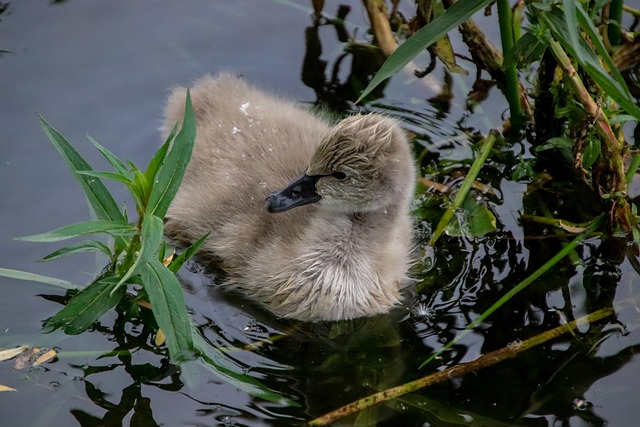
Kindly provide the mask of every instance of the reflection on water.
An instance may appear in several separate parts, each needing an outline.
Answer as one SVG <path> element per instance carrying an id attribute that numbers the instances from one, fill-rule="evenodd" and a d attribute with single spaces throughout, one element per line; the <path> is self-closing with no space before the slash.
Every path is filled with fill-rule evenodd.
<path id="1" fill-rule="evenodd" d="M 494 192 L 476 195 L 497 217 L 497 232 L 479 239 L 444 237 L 435 251 L 426 246 L 431 225 L 439 216 L 446 196 L 428 192 L 419 195 L 415 206 L 422 223 L 416 279 L 418 292 L 390 315 L 347 322 L 304 324 L 277 319 L 239 296 L 226 294 L 213 285 L 218 275 L 195 264 L 182 273 L 188 307 L 206 350 L 199 360 L 178 368 L 170 363 L 164 348 L 155 346 L 148 312 L 132 318 L 119 308 L 82 336 L 39 335 L 40 324 L 65 301 L 58 290 L 1 279 L 2 348 L 25 343 L 60 347 L 58 360 L 28 371 L 14 371 L 8 363 L 0 364 L 0 381 L 19 390 L 0 396 L 0 411 L 8 425 L 71 425 L 94 426 L 131 425 L 296 425 L 374 392 L 477 357 L 604 307 L 615 306 L 619 320 L 593 324 L 493 367 L 410 394 L 346 420 L 346 425 L 415 426 L 483 425 L 629 425 L 634 424 L 638 366 L 637 291 L 639 264 L 624 241 L 591 239 L 577 249 L 579 265 L 567 261 L 547 273 L 431 364 L 422 369 L 418 366 L 559 249 L 559 239 L 547 228 L 521 221 L 522 213 L 536 214 L 543 202 L 561 217 L 580 222 L 592 217 L 591 201 L 579 182 L 564 183 L 562 200 L 551 186 L 511 181 L 511 177 L 521 148 L 499 147 L 496 159 L 489 160 L 479 180 Z M 469 164 L 473 144 L 492 122 L 498 127 L 504 104 L 493 105 L 491 93 L 472 109 L 466 104 L 469 82 L 446 75 L 439 90 L 430 90 L 405 73 L 376 90 L 365 105 L 352 104 L 382 58 L 358 40 L 366 40 L 367 25 L 358 6 L 346 7 L 327 0 L 324 11 L 337 11 L 335 18 L 313 18 L 308 2 L 264 2 L 259 9 L 249 0 L 226 5 L 199 0 L 178 8 L 173 1 L 138 5 L 123 1 L 108 5 L 69 1 L 54 7 L 43 1 L 27 0 L 10 5 L 12 13 L 0 13 L 0 49 L 12 52 L 0 56 L 0 67 L 11 71 L 0 81 L 0 139 L 3 210 L 3 264 L 85 282 L 97 267 L 85 259 L 63 267 L 31 264 L 50 248 L 35 248 L 10 240 L 13 236 L 55 228 L 87 213 L 60 160 L 52 154 L 36 125 L 35 112 L 41 110 L 77 142 L 87 130 L 117 153 L 128 153 L 136 162 L 154 151 L 166 89 L 208 72 L 229 69 L 300 100 L 341 114 L 358 110 L 383 112 L 400 118 L 416 140 L 415 149 L 422 172 L 450 186 L 458 185 Z M 88 69 L 64 64 L 92 63 Z M 438 67 L 433 74 L 447 75 Z M 39 413 L 30 410 L 37 401 Z M 409 16 L 413 4 L 405 4 Z"/>

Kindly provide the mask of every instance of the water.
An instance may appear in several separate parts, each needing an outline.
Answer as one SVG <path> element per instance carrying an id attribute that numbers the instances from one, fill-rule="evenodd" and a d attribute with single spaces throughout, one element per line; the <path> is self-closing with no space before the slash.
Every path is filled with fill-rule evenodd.
<path id="1" fill-rule="evenodd" d="M 188 363 L 180 374 L 153 344 L 153 335 L 141 324 L 131 324 L 112 311 L 90 332 L 77 336 L 39 333 L 43 321 L 60 309 L 61 289 L 0 278 L 0 348 L 25 344 L 60 348 L 62 357 L 43 366 L 17 371 L 11 362 L 0 362 L 0 383 L 18 390 L 0 394 L 0 413 L 6 426 L 115 425 L 296 425 L 372 392 L 406 382 L 456 362 L 466 362 L 604 306 L 616 306 L 618 321 L 580 328 L 575 339 L 569 335 L 488 369 L 421 390 L 362 414 L 359 421 L 366 426 L 366 416 L 383 426 L 634 425 L 639 382 L 637 299 L 638 277 L 633 254 L 614 242 L 591 241 L 580 250 L 583 267 L 557 266 L 426 369 L 417 367 L 508 290 L 559 250 L 556 239 L 535 240 L 525 237 L 533 226 L 520 224 L 520 214 L 537 209 L 525 183 L 512 182 L 496 166 L 482 176 L 497 192 L 486 197 L 498 219 L 498 233 L 474 241 L 445 238 L 435 253 L 426 248 L 419 286 L 426 290 L 410 304 L 385 317 L 333 324 L 300 325 L 275 319 L 247 301 L 222 293 L 211 285 L 215 276 L 194 265 L 182 274 L 188 304 L 194 321 L 212 350 L 209 363 Z M 58 246 L 15 241 L 12 237 L 40 232 L 90 218 L 83 195 L 37 124 L 37 112 L 63 133 L 98 170 L 108 167 L 84 136 L 86 132 L 120 156 L 143 165 L 160 142 L 158 129 L 168 88 L 223 69 L 244 75 L 248 80 L 304 104 L 314 104 L 318 97 L 347 108 L 355 108 L 342 98 L 351 96 L 346 85 L 328 90 L 312 72 L 320 64 L 305 46 L 319 37 L 328 74 L 342 53 L 335 26 L 313 27 L 308 2 L 278 1 L 70 1 L 54 4 L 40 0 L 20 0 L 0 17 L 0 50 L 10 51 L 0 56 L 0 215 L 1 267 L 17 268 L 86 284 L 105 263 L 89 255 L 50 263 L 34 263 Z M 416 82 L 408 73 L 397 76 L 385 88 L 384 97 L 368 104 L 364 109 L 389 112 L 402 118 L 407 129 L 415 133 L 423 167 L 442 159 L 449 159 L 453 170 L 469 157 L 470 143 L 463 130 L 485 133 L 500 124 L 504 101 L 495 89 L 470 113 L 465 110 L 465 95 L 472 80 L 453 76 L 454 99 L 445 111 L 435 100 L 443 73 L 439 68 L 432 83 Z M 552 208 L 568 220 L 585 210 L 584 193 L 579 190 Z M 247 374 L 266 386 L 261 389 L 214 374 L 214 364 Z M 345 29 L 363 38 L 368 26 L 358 3 L 354 5 Z M 271 402 L 254 396 L 266 389 L 282 394 L 289 401 Z M 348 58 L 336 73 L 343 83 L 350 72 Z M 326 1 L 325 12 L 338 11 L 337 2 Z M 120 202 L 128 199 L 124 191 L 113 185 Z M 412 14 L 412 2 L 403 2 L 406 17 Z M 421 203 L 426 205 L 434 196 L 426 194 Z M 254 351 L 236 350 L 252 343 Z"/>

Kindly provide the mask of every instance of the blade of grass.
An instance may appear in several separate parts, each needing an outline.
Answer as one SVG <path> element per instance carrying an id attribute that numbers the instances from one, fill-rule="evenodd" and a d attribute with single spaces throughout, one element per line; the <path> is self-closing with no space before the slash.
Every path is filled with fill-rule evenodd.
<path id="1" fill-rule="evenodd" d="M 471 17 L 474 13 L 488 5 L 493 0 L 478 0 L 474 1 L 459 1 L 430 23 L 419 30 L 411 36 L 394 51 L 387 59 L 362 93 L 356 102 L 357 104 L 376 88 L 381 82 L 394 75 L 402 69 L 414 58 L 446 33 Z"/>
<path id="2" fill-rule="evenodd" d="M 159 169 L 151 191 L 146 211 L 150 214 L 163 218 L 181 183 L 185 171 L 191 157 L 196 135 L 195 119 L 192 107 L 190 95 L 188 90 L 185 106 L 184 116 L 181 129 L 177 135 L 170 150 Z"/>
<path id="3" fill-rule="evenodd" d="M 64 280 L 41 275 L 17 270 L 4 268 L 0 268 L 0 276 L 19 280 L 36 282 L 59 287 L 64 289 L 71 290 L 80 289 L 80 286 Z"/>
<path id="4" fill-rule="evenodd" d="M 62 329 L 66 334 L 74 335 L 82 333 L 93 324 L 105 313 L 112 308 L 124 297 L 125 291 L 124 287 L 115 289 L 119 278 L 112 276 L 98 278 L 98 279 L 82 290 L 69 301 L 67 305 L 46 322 L 45 328 Z"/>
<path id="5" fill-rule="evenodd" d="M 492 130 L 489 135 L 485 140 L 480 155 L 475 159 L 462 185 L 458 191 L 452 204 L 447 209 L 440 220 L 432 236 L 430 243 L 432 247 L 445 230 L 455 213 L 457 209 L 461 206 L 470 190 L 491 150 L 498 135 L 497 131 Z"/>
<path id="6" fill-rule="evenodd" d="M 102 220 L 90 221 L 68 225 L 51 231 L 39 234 L 15 238 L 15 240 L 37 242 L 53 242 L 90 234 L 105 233 L 115 236 L 131 236 L 138 232 L 137 228 L 133 224 L 118 221 Z"/>
<path id="7" fill-rule="evenodd" d="M 175 362 L 179 363 L 193 358 L 193 341 L 189 316 L 186 309 L 182 288 L 175 275 L 156 259 L 152 258 L 141 269 L 141 274 L 143 285 L 151 304 L 153 314 L 160 329 L 164 331 L 170 356 Z"/>

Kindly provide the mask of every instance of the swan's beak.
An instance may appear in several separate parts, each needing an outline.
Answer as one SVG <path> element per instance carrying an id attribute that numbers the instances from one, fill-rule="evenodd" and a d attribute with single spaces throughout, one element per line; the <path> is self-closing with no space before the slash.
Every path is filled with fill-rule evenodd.
<path id="1" fill-rule="evenodd" d="M 282 190 L 271 193 L 266 200 L 266 207 L 269 212 L 277 213 L 286 211 L 290 209 L 319 201 L 321 197 L 316 192 L 315 185 L 322 176 L 310 176 L 303 174 Z"/>

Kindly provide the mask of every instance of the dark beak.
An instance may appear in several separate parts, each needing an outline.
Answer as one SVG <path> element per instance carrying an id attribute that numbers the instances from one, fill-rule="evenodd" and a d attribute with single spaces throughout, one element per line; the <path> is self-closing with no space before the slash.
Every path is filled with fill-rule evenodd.
<path id="1" fill-rule="evenodd" d="M 322 176 L 310 176 L 303 174 L 282 190 L 271 193 L 266 200 L 266 207 L 269 212 L 277 213 L 286 211 L 290 209 L 319 201 L 321 197 L 316 192 L 315 185 Z"/>

